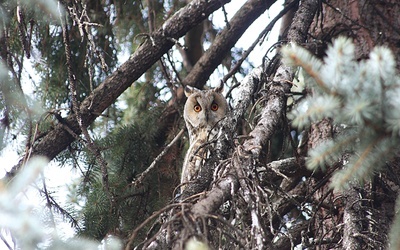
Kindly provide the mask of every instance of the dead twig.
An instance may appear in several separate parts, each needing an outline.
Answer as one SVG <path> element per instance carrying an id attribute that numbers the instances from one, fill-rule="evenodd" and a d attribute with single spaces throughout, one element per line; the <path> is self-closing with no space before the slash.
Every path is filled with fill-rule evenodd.
<path id="1" fill-rule="evenodd" d="M 155 168 L 156 165 L 161 159 L 168 151 L 171 147 L 173 145 L 174 145 L 183 134 L 185 130 L 183 129 L 181 129 L 177 135 L 174 138 L 164 149 L 153 161 L 147 169 L 141 173 L 139 177 L 134 181 L 134 186 L 138 186 L 141 185 L 141 184 L 150 171 Z"/>

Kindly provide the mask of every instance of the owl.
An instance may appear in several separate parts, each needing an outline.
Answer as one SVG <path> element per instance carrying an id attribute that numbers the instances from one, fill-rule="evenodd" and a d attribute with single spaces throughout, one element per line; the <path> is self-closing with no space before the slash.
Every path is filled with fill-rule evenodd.
<path id="1" fill-rule="evenodd" d="M 227 115 L 228 109 L 228 105 L 226 100 L 222 93 L 223 87 L 223 83 L 221 82 L 220 86 L 216 88 L 207 90 L 200 90 L 196 88 L 188 86 L 185 87 L 185 94 L 188 98 L 184 107 L 184 118 L 189 135 L 190 145 L 185 157 L 182 171 L 181 184 L 186 184 L 194 179 L 197 175 L 206 158 L 209 154 L 209 148 L 204 144 L 216 138 L 219 130 L 219 122 Z M 180 189 L 183 190 L 184 186 Z"/>

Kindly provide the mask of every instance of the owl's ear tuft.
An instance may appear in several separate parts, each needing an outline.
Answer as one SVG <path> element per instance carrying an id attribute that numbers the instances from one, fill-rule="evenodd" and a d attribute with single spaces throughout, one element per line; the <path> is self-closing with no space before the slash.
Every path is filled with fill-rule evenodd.
<path id="1" fill-rule="evenodd" d="M 199 91 L 201 91 L 196 88 L 188 85 L 186 85 L 184 89 L 184 90 L 186 97 L 188 97 L 195 92 Z"/>
<path id="2" fill-rule="evenodd" d="M 212 90 L 214 90 L 214 92 L 221 93 L 222 93 L 222 92 L 224 88 L 224 83 L 221 79 L 219 86 L 218 86 Z"/>

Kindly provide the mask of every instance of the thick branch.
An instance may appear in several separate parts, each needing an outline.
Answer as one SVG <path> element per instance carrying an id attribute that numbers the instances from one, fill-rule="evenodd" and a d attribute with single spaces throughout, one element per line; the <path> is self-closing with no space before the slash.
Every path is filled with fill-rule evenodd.
<path id="1" fill-rule="evenodd" d="M 210 1 L 195 0 L 190 3 L 179 11 L 168 20 L 165 23 L 162 27 L 152 34 L 149 37 L 135 52 L 131 57 L 100 84 L 81 104 L 79 109 L 83 125 L 88 126 L 108 107 L 136 80 L 149 68 L 165 53 L 174 45 L 173 39 L 179 38 L 217 9 L 223 4 L 229 2 L 229 0 L 208 0 Z M 74 137 L 64 130 L 62 124 L 60 124 L 50 131 L 42 139 L 42 140 L 33 146 L 31 155 L 41 155 L 46 157 L 52 159 L 74 141 Z M 81 133 L 76 117 L 72 114 L 66 118 L 64 124 L 71 128 L 77 134 Z M 7 173 L 6 178 L 10 179 L 17 173 L 21 166 L 21 161 Z"/>
<path id="2" fill-rule="evenodd" d="M 344 225 L 343 234 L 343 242 L 342 244 L 344 249 L 353 250 L 357 249 L 361 249 L 364 244 L 362 240 L 357 237 L 357 235 L 363 235 L 363 230 L 362 221 L 365 217 L 361 203 L 362 197 L 360 193 L 356 191 L 356 188 L 352 187 L 345 191 L 346 201 L 347 201 L 345 207 L 343 215 L 343 221 Z"/>
<path id="3" fill-rule="evenodd" d="M 267 180 L 273 182 L 279 179 L 288 179 L 300 176 L 304 176 L 310 171 L 305 168 L 305 158 L 303 157 L 295 158 L 297 157 L 291 157 L 293 158 L 288 158 L 271 162 L 264 167 L 258 167 L 257 169 L 261 182 Z"/>
<path id="4" fill-rule="evenodd" d="M 222 205 L 224 201 L 230 199 L 233 191 L 238 189 L 238 179 L 233 175 L 229 175 L 219 181 L 211 191 L 206 193 L 205 197 L 198 202 L 192 207 L 191 211 L 195 217 L 200 217 L 206 214 L 214 213 L 218 208 Z"/>
<path id="5" fill-rule="evenodd" d="M 269 140 L 283 120 L 286 108 L 286 94 L 289 93 L 294 76 L 295 70 L 283 64 L 281 64 L 277 71 L 273 80 L 273 83 L 269 91 L 268 100 L 261 114 L 261 117 L 256 126 L 250 134 L 252 138 L 246 141 L 244 145 L 246 150 L 250 150 L 254 155 L 258 156 L 263 145 Z M 297 44 L 304 43 L 306 40 L 308 31 L 318 7 L 318 0 L 309 0 L 307 1 L 302 1 L 298 11 L 296 13 L 288 33 L 288 37 L 289 41 Z"/>
<path id="6" fill-rule="evenodd" d="M 302 234 L 308 230 L 308 223 L 307 221 L 303 221 L 299 223 L 290 228 L 286 234 L 287 235 L 291 238 L 283 236 L 281 237 L 275 242 L 266 248 L 269 249 L 278 250 L 293 249 L 293 244 L 297 244 L 301 242 L 302 236 Z"/>
<path id="7" fill-rule="evenodd" d="M 213 46 L 209 48 L 196 64 L 184 80 L 184 85 L 188 84 L 194 86 L 201 88 L 215 69 L 243 34 L 253 22 L 273 4 L 277 0 L 248 0 L 229 22 L 229 27 L 226 27 L 216 38 L 213 43 Z"/>

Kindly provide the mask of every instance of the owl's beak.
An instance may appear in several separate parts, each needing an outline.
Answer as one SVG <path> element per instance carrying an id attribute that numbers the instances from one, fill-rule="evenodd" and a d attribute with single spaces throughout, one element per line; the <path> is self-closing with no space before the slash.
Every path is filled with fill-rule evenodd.
<path id="1" fill-rule="evenodd" d="M 209 116 L 209 112 L 207 111 L 205 111 L 205 120 L 208 125 Z"/>

